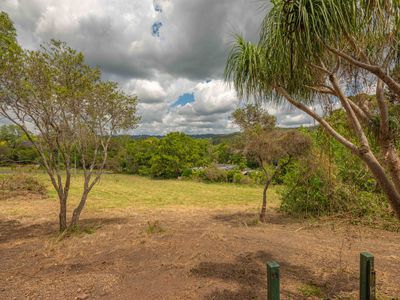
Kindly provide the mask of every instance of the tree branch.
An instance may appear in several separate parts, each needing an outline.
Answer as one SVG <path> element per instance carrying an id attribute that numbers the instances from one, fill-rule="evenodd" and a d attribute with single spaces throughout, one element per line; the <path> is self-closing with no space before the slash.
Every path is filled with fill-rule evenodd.
<path id="1" fill-rule="evenodd" d="M 340 134 L 325 120 L 320 116 L 317 114 L 312 110 L 302 103 L 297 101 L 289 95 L 287 91 L 284 88 L 280 87 L 276 87 L 276 91 L 294 106 L 303 111 L 320 123 L 322 127 L 324 127 L 331 136 L 332 136 L 342 144 L 354 153 L 358 153 L 358 148 L 352 143 Z"/>

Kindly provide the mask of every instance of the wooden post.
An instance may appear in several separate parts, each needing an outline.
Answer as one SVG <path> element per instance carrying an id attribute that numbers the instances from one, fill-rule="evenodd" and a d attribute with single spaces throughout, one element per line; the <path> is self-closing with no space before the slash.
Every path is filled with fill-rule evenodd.
<path id="1" fill-rule="evenodd" d="M 278 263 L 274 261 L 270 261 L 272 262 L 267 262 L 267 283 L 268 287 L 267 292 L 268 297 L 266 298 L 269 300 L 279 300 L 280 298 L 280 278 L 279 280 L 280 274 L 280 267 Z"/>
<path id="2" fill-rule="evenodd" d="M 360 295 L 359 300 L 376 300 L 375 283 L 374 257 L 371 253 L 366 252 L 362 252 L 360 255 Z"/>

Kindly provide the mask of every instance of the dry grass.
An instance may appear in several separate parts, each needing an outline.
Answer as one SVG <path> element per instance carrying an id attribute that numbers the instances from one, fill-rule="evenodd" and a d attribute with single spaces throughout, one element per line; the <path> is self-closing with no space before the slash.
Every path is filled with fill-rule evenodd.
<path id="1" fill-rule="evenodd" d="M 282 299 L 316 299 L 321 295 L 331 299 L 356 299 L 358 286 L 358 260 L 360 251 L 370 251 L 375 255 L 379 299 L 393 299 L 400 294 L 399 281 L 399 234 L 356 226 L 350 224 L 318 222 L 319 226 L 313 226 L 303 221 L 269 210 L 266 224 L 257 224 L 257 210 L 260 206 L 262 189 L 258 187 L 202 183 L 176 180 L 160 181 L 135 176 L 106 174 L 91 194 L 77 232 L 66 239 L 57 237 L 57 220 L 58 202 L 45 174 L 31 171 L 32 175 L 47 186 L 49 197 L 45 198 L 30 194 L 0 201 L 0 299 L 75 299 L 87 296 L 91 299 L 262 299 L 266 294 L 265 261 L 274 260 L 280 262 L 282 273 Z M 77 202 L 81 189 L 81 175 L 75 175 L 70 200 Z M 279 206 L 279 200 L 273 187 L 269 194 L 269 207 Z M 2 177 L 10 176 L 10 170 L 0 170 L 4 173 Z"/>

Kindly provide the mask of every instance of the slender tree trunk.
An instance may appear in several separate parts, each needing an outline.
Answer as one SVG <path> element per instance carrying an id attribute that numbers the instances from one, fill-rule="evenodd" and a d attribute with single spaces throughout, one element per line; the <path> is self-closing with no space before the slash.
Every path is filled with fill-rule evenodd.
<path id="1" fill-rule="evenodd" d="M 81 213 L 85 205 L 89 192 L 87 189 L 85 189 L 82 195 L 79 205 L 74 209 L 70 225 L 70 228 L 77 226 Z"/>
<path id="2" fill-rule="evenodd" d="M 398 193 L 400 194 L 400 159 L 398 155 L 397 151 L 393 144 L 388 148 L 386 160 L 388 164 L 389 171 L 392 176 L 393 181 Z"/>
<path id="3" fill-rule="evenodd" d="M 390 174 L 392 178 L 392 180 L 398 193 L 400 193 L 400 159 L 395 146 L 392 141 L 385 141 L 381 143 L 382 145 L 382 155 L 385 163 Z"/>
<path id="4" fill-rule="evenodd" d="M 262 206 L 260 214 L 260 222 L 265 223 L 266 221 L 266 217 L 267 199 L 267 191 L 271 181 L 269 180 L 268 179 L 264 187 L 263 192 L 263 199 Z"/>
<path id="5" fill-rule="evenodd" d="M 400 219 L 400 194 L 397 190 L 393 182 L 390 178 L 386 173 L 384 169 L 371 151 L 367 151 L 367 152 L 359 154 L 359 157 L 365 162 L 379 184 L 382 189 L 383 193 L 385 194 L 388 199 L 390 204 L 398 219 Z"/>
<path id="6" fill-rule="evenodd" d="M 60 204 L 59 219 L 59 229 L 61 233 L 67 229 L 67 202 L 65 198 L 61 196 L 60 200 Z"/>

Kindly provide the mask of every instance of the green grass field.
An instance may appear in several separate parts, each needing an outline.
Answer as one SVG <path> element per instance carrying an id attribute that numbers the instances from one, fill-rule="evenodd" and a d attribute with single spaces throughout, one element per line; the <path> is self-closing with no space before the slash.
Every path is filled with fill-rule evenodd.
<path id="1" fill-rule="evenodd" d="M 258 186 L 227 184 L 210 184 L 198 182 L 181 180 L 155 180 L 144 177 L 131 175 L 113 174 L 104 174 L 101 180 L 94 188 L 89 195 L 87 204 L 87 208 L 91 210 L 99 210 L 113 208 L 125 208 L 129 207 L 142 208 L 169 207 L 181 206 L 184 207 L 202 207 L 215 208 L 227 206 L 235 206 L 256 207 L 260 206 L 262 197 L 262 187 Z M 77 174 L 73 176 L 70 194 L 70 201 L 76 203 L 79 199 L 82 188 L 83 180 L 81 175 Z M 47 174 L 36 172 L 30 174 L 36 177 L 47 186 L 49 197 L 56 199 L 56 193 L 51 185 Z M 268 197 L 268 207 L 277 207 L 279 204 L 279 198 L 274 188 L 271 186 Z M 8 176 L 4 174 L 0 176 Z"/>

